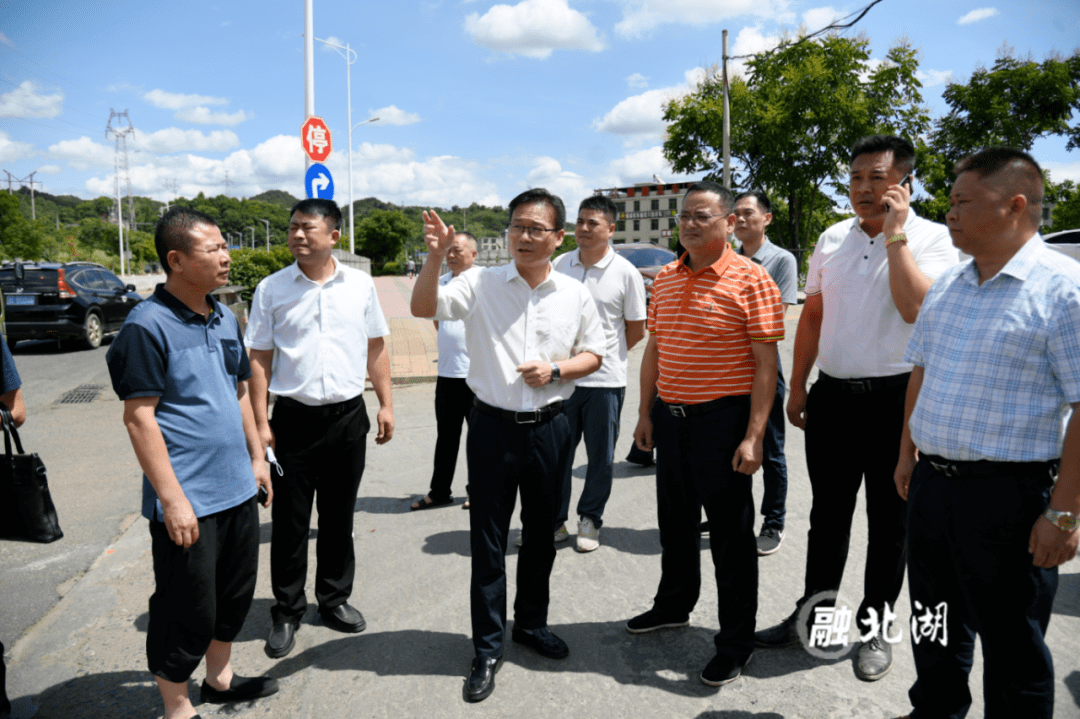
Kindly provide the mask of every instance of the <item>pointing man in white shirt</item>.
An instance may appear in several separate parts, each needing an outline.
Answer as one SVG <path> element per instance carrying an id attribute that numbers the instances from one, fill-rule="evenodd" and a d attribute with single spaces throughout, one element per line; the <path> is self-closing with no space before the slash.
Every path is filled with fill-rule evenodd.
<path id="1" fill-rule="evenodd" d="M 363 397 L 365 375 L 370 376 L 379 404 L 376 444 L 389 442 L 394 428 L 389 362 L 384 339 L 389 334 L 372 279 L 366 273 L 337 263 L 331 252 L 340 235 L 341 211 L 331 200 L 308 199 L 296 204 L 291 214 L 288 245 L 297 262 L 265 278 L 256 289 L 245 339 L 252 363 L 252 405 L 263 442 L 274 447 L 284 474 L 275 480 L 271 550 L 271 581 L 276 603 L 271 610 L 273 626 L 264 650 L 272 659 L 288 655 L 295 643 L 294 635 L 306 610 L 305 584 L 307 572 L 308 538 L 313 500 L 317 503 L 319 518 L 315 594 L 324 623 L 334 630 L 350 633 L 361 632 L 367 625 L 361 613 L 347 602 L 352 592 L 355 569 L 353 534 L 354 507 L 365 462 L 366 438 L 370 425 Z M 278 396 L 273 417 L 267 420 L 268 390 Z"/>
<path id="2" fill-rule="evenodd" d="M 582 284 L 553 270 L 549 259 L 564 237 L 565 209 L 561 199 L 537 187 L 520 195 L 509 203 L 511 264 L 459 276 L 443 287 L 438 287 L 438 269 L 454 240 L 453 227 L 446 227 L 435 212 L 425 213 L 425 233 L 429 253 L 413 291 L 411 309 L 414 316 L 465 321 L 470 362 L 467 383 L 476 394 L 467 443 L 471 510 L 471 611 L 475 658 L 464 690 L 465 701 L 482 701 L 494 690 L 494 677 L 502 658 L 506 618 L 505 553 L 510 522 L 519 488 L 522 499 L 523 545 L 519 555 L 512 639 L 550 658 L 566 658 L 569 647 L 548 629 L 549 580 L 555 554 L 551 531 L 561 500 L 561 472 L 570 455 L 569 426 L 561 405 L 573 393 L 573 381 L 598 370 L 606 350 L 605 333 L 593 299 Z"/>

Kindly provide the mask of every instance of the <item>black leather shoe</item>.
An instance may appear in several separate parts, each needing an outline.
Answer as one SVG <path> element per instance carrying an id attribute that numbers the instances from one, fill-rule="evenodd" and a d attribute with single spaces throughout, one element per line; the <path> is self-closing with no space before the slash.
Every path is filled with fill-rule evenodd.
<path id="1" fill-rule="evenodd" d="M 280 622 L 273 625 L 269 636 L 264 648 L 264 650 L 268 657 L 275 659 L 283 657 L 289 654 L 295 646 L 295 634 L 298 629 L 298 624 L 290 622 Z"/>
<path id="2" fill-rule="evenodd" d="M 512 640 L 517 643 L 529 646 L 543 656 L 556 659 L 568 657 L 569 649 L 566 643 L 549 631 L 546 627 L 530 630 L 520 628 L 515 624 L 512 633 Z"/>
<path id="3" fill-rule="evenodd" d="M 797 627 L 799 610 L 798 609 L 779 624 L 764 630 L 759 631 L 754 634 L 755 646 L 765 648 L 777 648 L 791 646 L 801 643 Z"/>
<path id="4" fill-rule="evenodd" d="M 278 681 L 270 677 L 242 677 L 234 674 L 228 690 L 218 690 L 212 687 L 204 680 L 201 687 L 201 700 L 205 703 L 224 703 L 246 701 L 275 694 L 279 689 Z"/>
<path id="5" fill-rule="evenodd" d="M 366 628 L 366 622 L 360 611 L 346 603 L 328 609 L 320 609 L 320 614 L 325 624 L 336 631 L 347 633 L 360 633 Z"/>
<path id="6" fill-rule="evenodd" d="M 859 679 L 870 682 L 880 680 L 891 670 L 892 662 L 892 656 L 891 645 L 883 640 L 879 633 L 860 646 L 857 655 L 855 665 L 855 674 Z"/>
<path id="7" fill-rule="evenodd" d="M 493 692 L 495 685 L 495 675 L 502 663 L 502 658 L 476 656 L 473 660 L 470 673 L 465 685 L 464 699 L 468 702 L 478 702 L 488 697 Z"/>

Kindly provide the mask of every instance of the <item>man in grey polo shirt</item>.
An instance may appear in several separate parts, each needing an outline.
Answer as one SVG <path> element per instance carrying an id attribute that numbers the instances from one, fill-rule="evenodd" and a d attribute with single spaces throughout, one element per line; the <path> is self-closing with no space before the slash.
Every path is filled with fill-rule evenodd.
<path id="1" fill-rule="evenodd" d="M 579 518 L 576 544 L 578 552 L 589 552 L 598 548 L 603 512 L 612 489 L 613 455 L 618 436 L 626 383 L 627 351 L 644 337 L 646 317 L 645 289 L 641 275 L 631 263 L 611 249 L 610 238 L 615 229 L 616 206 L 607 196 L 593 195 L 580 203 L 576 225 L 577 249 L 562 255 L 553 262 L 554 269 L 582 282 L 593 297 L 607 333 L 607 354 L 599 371 L 577 381 L 573 394 L 563 405 L 571 430 L 571 461 L 567 463 L 563 475 L 563 497 L 554 537 L 556 542 L 565 540 L 568 535 L 565 523 L 568 518 L 571 495 L 572 454 L 584 435 L 588 460 L 585 484 L 577 506 Z"/>
<path id="2" fill-rule="evenodd" d="M 766 193 L 760 190 L 751 190 L 737 195 L 734 210 L 736 218 L 735 235 L 742 244 L 737 252 L 763 267 L 780 290 L 784 314 L 789 306 L 797 302 L 797 264 L 794 255 L 772 243 L 764 232 L 772 220 L 772 205 Z M 764 489 L 760 511 L 764 518 L 757 540 L 758 554 L 764 556 L 777 552 L 784 538 L 787 486 L 787 469 L 784 446 L 785 436 L 784 402 L 786 393 L 786 386 L 778 356 L 776 392 L 763 441 L 763 479 Z"/>

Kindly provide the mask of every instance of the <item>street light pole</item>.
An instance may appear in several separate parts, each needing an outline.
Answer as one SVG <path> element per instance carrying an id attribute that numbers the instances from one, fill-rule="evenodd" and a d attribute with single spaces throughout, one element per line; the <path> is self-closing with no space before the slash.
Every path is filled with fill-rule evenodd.
<path id="1" fill-rule="evenodd" d="M 251 234 L 252 248 L 254 251 L 255 247 L 255 227 L 251 226 L 246 227 L 251 230 Z"/>
<path id="2" fill-rule="evenodd" d="M 351 121 L 351 65 L 355 63 L 357 58 L 357 53 L 351 50 L 348 43 L 344 47 L 326 40 L 314 38 L 320 42 L 332 48 L 347 61 L 347 119 L 348 129 L 349 199 L 349 250 L 351 254 L 355 253 L 354 228 L 353 168 L 352 155 L 352 131 L 360 125 L 378 121 L 378 116 L 353 125 Z"/>
<path id="3" fill-rule="evenodd" d="M 270 223 L 268 220 L 260 218 L 255 218 L 259 221 L 265 224 L 266 228 L 266 250 L 269 251 L 270 249 L 270 234 L 269 229 Z"/>

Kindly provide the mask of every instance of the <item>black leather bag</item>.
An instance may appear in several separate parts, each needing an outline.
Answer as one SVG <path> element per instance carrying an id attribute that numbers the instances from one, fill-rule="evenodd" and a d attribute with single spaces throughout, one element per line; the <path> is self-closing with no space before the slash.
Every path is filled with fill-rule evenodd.
<path id="1" fill-rule="evenodd" d="M 36 453 L 25 454 L 10 411 L 0 405 L 0 419 L 4 433 L 5 455 L 0 456 L 0 538 L 45 543 L 53 542 L 63 537 L 56 512 L 47 483 L 45 467 Z M 12 438 L 16 452 L 12 453 Z"/>

